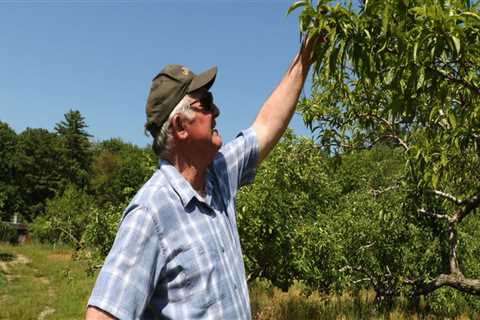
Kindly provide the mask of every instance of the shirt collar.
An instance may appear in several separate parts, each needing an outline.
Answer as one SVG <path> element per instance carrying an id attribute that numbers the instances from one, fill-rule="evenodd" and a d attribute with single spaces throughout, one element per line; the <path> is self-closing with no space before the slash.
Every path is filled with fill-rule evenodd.
<path id="1" fill-rule="evenodd" d="M 212 198 L 212 194 L 213 186 L 210 178 L 211 174 L 210 169 L 207 169 L 206 179 L 205 184 L 205 189 L 206 197 L 204 198 L 199 195 L 193 188 L 191 185 L 170 162 L 161 158 L 159 167 L 166 177 L 167 181 L 177 194 L 180 198 L 183 206 L 185 207 L 191 202 L 193 198 L 197 198 L 198 201 L 211 205 Z"/>

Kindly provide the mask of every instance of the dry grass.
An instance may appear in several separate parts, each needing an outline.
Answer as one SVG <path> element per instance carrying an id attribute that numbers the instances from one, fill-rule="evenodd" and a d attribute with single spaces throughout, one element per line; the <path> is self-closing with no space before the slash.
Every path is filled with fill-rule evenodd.
<path id="1" fill-rule="evenodd" d="M 379 312 L 376 308 L 374 301 L 375 297 L 374 291 L 368 290 L 361 291 L 356 294 L 349 293 L 345 293 L 341 295 L 328 295 L 316 292 L 307 295 L 307 290 L 299 283 L 295 283 L 287 292 L 283 292 L 277 288 L 270 286 L 268 282 L 264 281 L 258 281 L 250 286 L 250 296 L 253 318 L 255 320 L 305 320 L 328 319 L 342 320 L 351 319 L 378 319 L 387 320 L 410 319 L 414 320 L 447 319 L 461 320 L 472 319 L 466 314 L 460 314 L 452 317 L 441 315 L 429 314 L 425 312 L 420 314 L 411 312 L 408 309 L 406 301 L 399 300 L 393 310 L 386 312 Z"/>

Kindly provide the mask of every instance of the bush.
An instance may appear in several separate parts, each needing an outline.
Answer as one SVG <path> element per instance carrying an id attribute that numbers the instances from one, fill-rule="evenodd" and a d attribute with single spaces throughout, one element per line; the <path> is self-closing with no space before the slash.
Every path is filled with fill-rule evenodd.
<path id="1" fill-rule="evenodd" d="M 89 265 L 88 271 L 93 272 L 99 268 L 100 268 L 112 245 L 116 235 L 123 209 L 127 205 L 123 204 L 118 205 L 111 205 L 103 209 L 94 208 L 91 212 L 90 220 L 82 236 L 82 257 L 86 258 Z"/>
<path id="2" fill-rule="evenodd" d="M 310 266 L 312 261 L 321 262 L 325 264 L 313 267 L 318 270 L 332 265 L 337 256 L 333 255 L 334 249 L 331 242 L 317 250 L 317 244 L 310 241 L 312 236 L 325 234 L 320 227 L 325 225 L 322 221 L 315 230 L 308 229 L 329 214 L 334 199 L 339 189 L 329 176 L 328 159 L 314 143 L 308 139 L 297 137 L 288 131 L 269 157 L 258 170 L 255 183 L 242 189 L 238 194 L 237 201 L 238 225 L 245 261 L 246 271 L 250 278 L 264 277 L 283 290 L 287 290 L 295 279 L 305 279 L 305 273 L 313 274 Z M 325 283 L 327 287 L 331 281 L 325 277 L 326 273 L 316 272 L 310 284 Z M 313 248 L 308 253 L 303 249 L 307 246 Z"/>
<path id="3" fill-rule="evenodd" d="M 36 218 L 31 226 L 32 237 L 42 242 L 53 243 L 62 243 L 72 245 L 75 249 L 79 250 L 81 246 L 81 237 L 88 223 L 89 217 L 94 209 L 93 199 L 83 191 L 77 189 L 74 185 L 69 185 L 66 189 L 63 194 L 55 196 L 53 199 L 47 201 L 45 214 Z"/>
<path id="4" fill-rule="evenodd" d="M 122 213 L 127 204 L 123 203 L 115 205 L 107 205 L 103 207 L 98 207 L 95 203 L 93 197 L 87 194 L 82 190 L 78 190 L 74 185 L 68 186 L 63 194 L 55 196 L 52 200 L 47 201 L 46 211 L 44 215 L 37 217 L 31 225 L 32 238 L 44 243 L 66 244 L 73 246 L 76 251 L 75 256 L 84 259 L 88 262 L 88 272 L 93 272 L 101 266 L 113 243 Z"/>
<path id="5" fill-rule="evenodd" d="M 17 241 L 17 233 L 16 229 L 11 226 L 10 224 L 2 222 L 0 222 L 0 241 L 3 241 L 11 243 L 16 243 Z"/>

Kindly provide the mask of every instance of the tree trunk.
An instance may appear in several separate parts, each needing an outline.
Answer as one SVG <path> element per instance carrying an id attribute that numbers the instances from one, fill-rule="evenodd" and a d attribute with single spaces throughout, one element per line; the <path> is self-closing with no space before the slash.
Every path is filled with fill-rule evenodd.
<path id="1" fill-rule="evenodd" d="M 480 204 L 480 192 L 469 199 L 462 201 L 452 195 L 436 190 L 430 190 L 429 192 L 449 200 L 456 204 L 463 207 L 456 210 L 451 216 L 432 213 L 420 210 L 435 219 L 446 219 L 448 223 L 449 261 L 450 274 L 441 274 L 429 282 L 410 282 L 415 284 L 414 296 L 426 295 L 443 286 L 448 286 L 469 294 L 480 296 L 480 279 L 465 278 L 460 269 L 457 252 L 458 248 L 458 234 L 457 229 L 458 225 L 465 217 L 476 209 Z"/>

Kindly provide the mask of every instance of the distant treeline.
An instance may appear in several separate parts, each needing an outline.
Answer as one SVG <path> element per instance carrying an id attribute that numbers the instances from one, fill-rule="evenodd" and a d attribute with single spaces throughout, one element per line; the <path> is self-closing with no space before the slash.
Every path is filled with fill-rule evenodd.
<path id="1" fill-rule="evenodd" d="M 47 200 L 64 193 L 67 188 L 74 188 L 92 196 L 96 204 L 101 206 L 120 203 L 130 196 L 140 186 L 151 173 L 155 165 L 153 152 L 148 148 L 141 148 L 116 138 L 98 142 L 94 142 L 91 135 L 86 131 L 88 127 L 84 118 L 79 111 L 71 110 L 65 114 L 64 119 L 56 124 L 53 132 L 40 128 L 29 128 L 18 134 L 5 122 L 0 122 L 0 219 L 8 222 L 16 212 L 24 222 L 32 222 L 35 218 L 44 214 Z"/>

